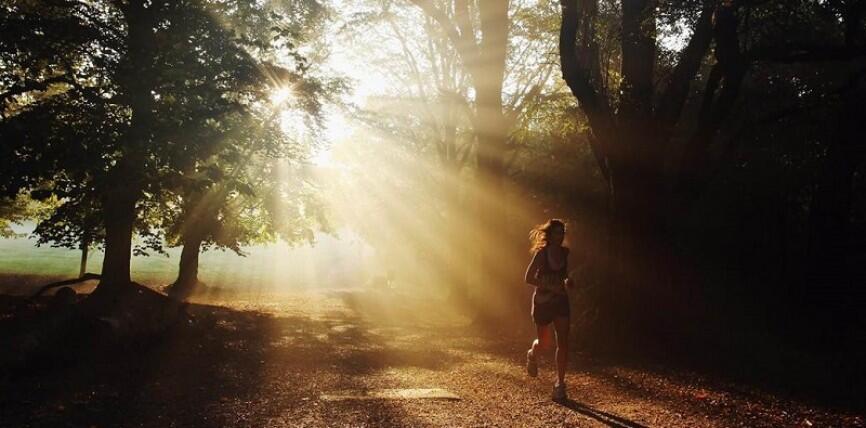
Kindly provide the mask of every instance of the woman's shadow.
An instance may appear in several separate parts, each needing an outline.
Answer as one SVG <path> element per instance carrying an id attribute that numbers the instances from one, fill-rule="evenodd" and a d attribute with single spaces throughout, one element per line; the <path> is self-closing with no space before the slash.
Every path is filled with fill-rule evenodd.
<path id="1" fill-rule="evenodd" d="M 585 416 L 592 418 L 609 427 L 618 428 L 649 428 L 646 426 L 612 414 L 594 409 L 586 405 L 570 399 L 567 399 L 558 403 L 559 404 Z"/>

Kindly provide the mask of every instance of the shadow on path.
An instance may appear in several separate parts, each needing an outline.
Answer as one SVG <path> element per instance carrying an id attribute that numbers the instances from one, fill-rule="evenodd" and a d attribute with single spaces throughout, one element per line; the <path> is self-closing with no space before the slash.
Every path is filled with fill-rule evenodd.
<path id="1" fill-rule="evenodd" d="M 405 367 L 439 369 L 456 360 L 445 353 L 395 347 L 385 342 L 386 337 L 370 332 L 370 327 L 353 309 L 333 304 L 328 298 L 303 299 L 304 304 L 278 302 L 276 312 L 192 303 L 188 309 L 195 321 L 176 325 L 157 337 L 146 341 L 133 338 L 117 343 L 75 324 L 52 337 L 46 348 L 57 351 L 41 361 L 26 361 L 27 367 L 0 365 L 0 427 L 37 426 L 133 426 L 150 427 L 178 426 L 206 428 L 228 426 L 248 427 L 273 426 L 422 426 L 424 421 L 406 413 L 400 402 L 379 400 L 321 404 L 317 398 L 323 392 L 347 389 L 356 390 L 379 389 L 388 370 Z M 22 327 L 24 321 L 0 319 L 0 358 L 6 352 L 4 332 L 13 333 Z M 66 334 L 76 339 L 59 341 Z"/>
<path id="2" fill-rule="evenodd" d="M 647 428 L 646 426 L 629 420 L 622 417 L 595 409 L 586 405 L 570 399 L 568 399 L 563 402 L 559 403 L 562 406 L 570 409 L 573 411 L 596 420 L 609 427 L 618 428 Z"/>

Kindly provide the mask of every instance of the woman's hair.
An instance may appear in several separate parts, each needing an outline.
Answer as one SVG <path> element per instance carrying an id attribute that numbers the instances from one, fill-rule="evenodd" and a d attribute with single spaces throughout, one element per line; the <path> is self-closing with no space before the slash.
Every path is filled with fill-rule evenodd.
<path id="1" fill-rule="evenodd" d="M 537 252 L 547 245 L 549 232 L 555 228 L 560 228 L 564 233 L 566 228 L 565 222 L 559 219 L 549 219 L 546 223 L 540 224 L 531 229 L 529 233 L 529 237 L 531 245 L 530 250 L 531 253 Z"/>

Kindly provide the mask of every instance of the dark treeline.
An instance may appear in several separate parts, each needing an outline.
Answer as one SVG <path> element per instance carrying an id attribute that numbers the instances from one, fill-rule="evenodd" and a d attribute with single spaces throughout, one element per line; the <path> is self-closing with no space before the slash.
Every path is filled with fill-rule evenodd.
<path id="1" fill-rule="evenodd" d="M 635 325 L 665 329 L 708 311 L 751 318 L 774 323 L 775 329 L 818 347 L 832 344 L 819 340 L 845 336 L 849 345 L 864 330 L 857 303 L 863 303 L 863 273 L 862 173 L 863 157 L 864 41 L 863 2 L 796 3 L 742 2 L 691 5 L 691 37 L 675 60 L 658 60 L 653 33 L 640 30 L 653 2 L 622 2 L 622 80 L 616 98 L 596 83 L 592 59 L 598 49 L 588 32 L 599 18 L 599 9 L 565 2 L 560 43 L 563 73 L 593 131 L 588 138 L 606 181 L 608 220 L 606 277 L 610 284 L 621 284 L 613 297 Z M 655 14 L 677 16 L 677 9 L 659 9 Z M 654 302 L 650 315 L 646 313 L 648 301 Z"/>
<path id="2" fill-rule="evenodd" d="M 571 162 L 543 162 L 554 170 L 530 180 L 537 190 L 552 189 L 548 196 L 583 227 L 582 244 L 589 249 L 594 287 L 586 297 L 584 340 L 599 346 L 627 347 L 636 352 L 659 352 L 722 361 L 733 366 L 749 361 L 763 367 L 807 367 L 802 354 L 832 358 L 836 363 L 818 363 L 826 368 L 862 353 L 866 320 L 861 309 L 866 299 L 866 224 L 864 96 L 866 92 L 866 2 L 671 2 L 621 1 L 622 9 L 610 7 L 616 2 L 563 1 L 559 42 L 562 73 L 578 104 L 572 115 L 586 127 L 571 134 L 553 133 L 556 138 L 574 142 L 575 147 L 561 151 Z M 688 29 L 689 38 L 677 54 L 666 52 L 657 39 L 663 28 L 661 22 Z M 596 35 L 612 24 L 623 31 L 615 46 Z M 864 382 L 855 364 L 848 364 L 844 382 Z M 594 162 L 596 175 L 579 171 Z"/>

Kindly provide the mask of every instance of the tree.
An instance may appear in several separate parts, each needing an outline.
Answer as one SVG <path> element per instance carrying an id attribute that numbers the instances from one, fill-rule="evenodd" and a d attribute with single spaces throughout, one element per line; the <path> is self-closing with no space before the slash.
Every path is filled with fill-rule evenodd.
<path id="1" fill-rule="evenodd" d="M 32 209 L 26 198 L 20 197 L 11 198 L 7 197 L 0 197 L 0 238 L 10 238 L 18 236 L 11 227 L 12 224 L 20 224 L 32 216 Z"/>
<path id="2" fill-rule="evenodd" d="M 247 117 L 237 117 L 239 121 L 227 120 L 226 127 L 232 131 L 221 139 L 221 149 L 209 159 L 203 159 L 181 180 L 180 191 L 174 191 L 171 206 L 176 208 L 166 213 L 169 245 L 183 245 L 177 279 L 172 285 L 168 296 L 181 301 L 193 294 L 198 283 L 199 252 L 203 249 L 214 248 L 227 249 L 243 256 L 242 246 L 270 242 L 279 239 L 292 243 L 302 240 L 312 241 L 314 228 L 327 226 L 314 192 L 305 191 L 303 174 L 289 175 L 287 169 L 298 169 L 306 155 L 300 142 L 289 140 L 275 121 L 262 118 L 251 120 Z"/>
<path id="3" fill-rule="evenodd" d="M 79 277 L 83 277 L 86 273 L 88 261 L 89 250 L 93 247 L 101 245 L 104 241 L 104 232 L 100 210 L 98 203 L 82 193 L 79 200 L 68 200 L 58 206 L 53 208 L 47 217 L 38 222 L 33 233 L 38 236 L 37 245 L 49 244 L 54 247 L 61 247 L 80 250 L 81 254 L 79 270 Z"/>
<path id="4" fill-rule="evenodd" d="M 260 101 L 244 110 L 227 114 L 211 127 L 189 137 L 213 142 L 209 152 L 187 164 L 185 172 L 171 191 L 175 197 L 166 224 L 171 245 L 183 245 L 177 281 L 171 287 L 170 297 L 181 300 L 191 295 L 198 281 L 198 257 L 202 248 L 229 249 L 242 256 L 241 246 L 272 241 L 275 237 L 293 243 L 302 238 L 312 240 L 312 228 L 316 226 L 327 227 L 311 193 L 300 191 L 305 185 L 302 176 L 292 181 L 281 171 L 299 165 L 308 157 L 321 126 L 323 100 L 332 101 L 343 89 L 342 80 L 323 77 L 315 65 L 295 52 L 305 45 L 318 43 L 316 36 L 324 27 L 325 10 L 316 6 L 309 13 L 301 14 L 290 20 L 280 18 L 278 45 L 267 49 L 259 49 L 255 56 L 262 62 L 269 80 L 268 92 L 257 94 Z M 292 3 L 272 2 L 264 5 L 273 20 L 282 14 L 295 15 L 298 5 L 317 6 L 311 2 Z M 250 27 L 257 40 L 267 41 L 272 39 L 273 30 L 261 31 L 259 27 Z M 305 134 L 298 129 L 281 129 L 288 127 L 303 127 L 310 131 L 307 139 L 292 139 L 286 133 Z M 249 17 L 235 17 L 234 26 L 245 27 Z M 301 120 L 285 122 L 286 115 L 293 115 Z M 315 61 L 323 61 L 325 56 L 319 55 Z M 289 212 L 290 206 L 301 211 Z"/>
<path id="5" fill-rule="evenodd" d="M 358 13 L 354 22 L 365 26 L 361 43 L 376 55 L 373 63 L 396 83 L 366 107 L 363 120 L 392 141 L 416 153 L 408 162 L 424 161 L 438 184 L 425 186 L 428 204 L 412 212 L 425 218 L 429 228 L 448 231 L 451 236 L 424 244 L 440 267 L 441 279 L 451 287 L 461 303 L 479 303 L 473 294 L 510 299 L 517 288 L 491 293 L 494 284 L 513 283 L 506 278 L 516 278 L 495 260 L 504 254 L 503 249 L 512 249 L 511 221 L 516 215 L 504 196 L 511 191 L 506 182 L 512 167 L 511 162 L 521 142 L 516 136 L 525 123 L 527 112 L 539 105 L 545 94 L 554 91 L 551 77 L 554 67 L 548 56 L 553 47 L 555 9 L 520 3 L 487 2 L 476 8 L 468 2 L 409 2 L 416 7 L 405 8 L 405 2 L 373 1 Z M 492 310 L 491 305 L 476 305 Z"/>
<path id="6" fill-rule="evenodd" d="M 12 179 L 6 193 L 39 185 L 66 201 L 78 201 L 90 194 L 99 203 L 105 236 L 105 254 L 101 283 L 96 295 L 113 294 L 129 283 L 133 230 L 152 231 L 154 224 L 140 224 L 154 217 L 140 214 L 159 205 L 159 199 L 199 160 L 212 156 L 217 138 L 187 138 L 191 135 L 218 134 L 222 118 L 248 111 L 268 97 L 270 87 L 280 84 L 280 73 L 302 76 L 309 66 L 292 45 L 293 30 L 280 26 L 281 19 L 302 18 L 318 7 L 313 1 L 287 5 L 291 15 L 277 8 L 251 6 L 245 2 L 225 1 L 134 2 L 93 2 L 5 4 L 4 33 L 35 34 L 20 41 L 4 41 L 3 100 L 6 104 L 2 126 L 6 153 L 23 161 L 8 171 Z M 259 59 L 252 54 L 281 46 L 291 71 Z"/>
<path id="7" fill-rule="evenodd" d="M 491 239 L 497 235 L 496 231 L 505 229 L 500 221 L 505 204 L 501 197 L 506 169 L 505 157 L 507 148 L 508 126 L 503 108 L 503 84 L 505 77 L 509 27 L 508 2 L 504 0 L 482 0 L 477 3 L 477 8 L 472 9 L 468 1 L 446 2 L 440 5 L 428 0 L 410 1 L 438 24 L 440 30 L 447 38 L 465 70 L 474 94 L 471 119 L 475 138 L 475 160 L 477 168 L 477 186 L 485 196 L 488 202 L 479 204 L 470 229 L 476 233 L 475 241 Z M 491 248 L 478 248 L 478 283 L 496 284 L 495 257 Z M 480 198 L 471 198 L 476 201 L 484 200 Z"/>
<path id="8" fill-rule="evenodd" d="M 719 141 L 716 136 L 731 115 L 750 66 L 759 61 L 788 62 L 840 60 L 863 57 L 861 37 L 852 34 L 862 21 L 862 2 L 797 3 L 794 8 L 777 2 L 721 1 L 660 3 L 646 0 L 625 0 L 619 3 L 593 0 L 563 0 L 560 33 L 561 72 L 591 128 L 591 145 L 610 192 L 610 241 L 608 272 L 617 292 L 624 313 L 634 312 L 637 304 L 650 296 L 659 301 L 673 300 L 671 230 L 735 146 L 730 140 Z M 618 47 L 602 46 L 601 33 L 615 21 L 621 30 Z M 661 39 L 690 33 L 689 41 L 677 52 L 659 44 Z M 810 17 L 810 26 L 803 26 L 802 16 Z M 692 90 L 702 83 L 703 93 Z M 791 34 L 798 34 L 801 40 L 792 40 Z M 712 62 L 706 62 L 712 46 Z M 845 32 L 844 43 L 836 36 Z M 689 114 L 693 105 L 698 114 Z M 613 64 L 604 57 L 615 57 Z"/>

